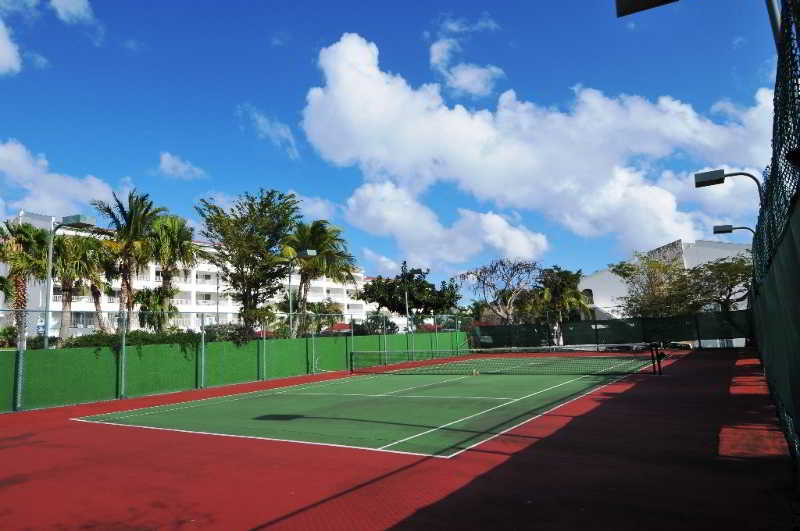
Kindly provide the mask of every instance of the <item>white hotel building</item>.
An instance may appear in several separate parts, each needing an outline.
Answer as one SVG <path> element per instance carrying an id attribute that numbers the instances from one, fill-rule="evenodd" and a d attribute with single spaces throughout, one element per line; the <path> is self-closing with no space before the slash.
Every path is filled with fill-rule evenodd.
<path id="1" fill-rule="evenodd" d="M 184 270 L 173 278 L 173 287 L 179 290 L 172 301 L 180 313 L 173 324 L 181 328 L 199 329 L 201 316 L 206 324 L 225 324 L 235 322 L 240 308 L 228 292 L 228 285 L 221 280 L 217 266 L 201 260 L 195 267 Z M 308 302 L 321 302 L 329 298 L 338 306 L 346 322 L 353 320 L 360 322 L 377 309 L 377 305 L 357 299 L 356 295 L 368 279 L 362 269 L 355 272 L 355 283 L 343 284 L 323 277 L 312 281 L 308 297 Z M 70 335 L 79 335 L 92 332 L 95 328 L 95 306 L 92 298 L 89 294 L 72 296 L 73 328 Z M 28 309 L 38 313 L 29 317 L 30 335 L 35 334 L 37 325 L 41 331 L 48 293 L 45 282 L 29 283 L 28 292 Z M 134 289 L 155 288 L 161 284 L 161 270 L 157 264 L 151 263 L 132 279 Z M 62 298 L 59 282 L 54 277 L 50 303 L 51 319 L 51 335 L 58 335 Z M 121 282 L 118 278 L 111 285 L 112 295 L 102 295 L 102 312 L 118 313 Z M 55 221 L 54 217 L 25 212 L 21 212 L 14 218 L 48 230 Z M 0 304 L 0 327 L 10 324 L 11 316 L 8 310 L 8 301 L 2 300 Z M 291 285 L 294 291 L 299 284 L 299 275 L 292 274 Z M 283 298 L 289 283 L 288 278 L 283 281 L 283 288 L 277 298 Z M 0 263 L 0 275 L 7 273 L 7 265 Z M 65 230 L 58 234 L 70 233 Z M 198 241 L 200 245 L 208 245 Z"/>

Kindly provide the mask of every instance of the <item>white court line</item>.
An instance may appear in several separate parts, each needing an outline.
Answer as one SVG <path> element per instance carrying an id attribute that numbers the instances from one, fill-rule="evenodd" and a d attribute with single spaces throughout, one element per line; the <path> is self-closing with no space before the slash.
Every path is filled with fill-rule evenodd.
<path id="1" fill-rule="evenodd" d="M 433 432 L 449 426 L 481 415 L 494 410 L 520 401 L 572 382 L 591 376 L 596 376 L 597 374 L 591 375 L 584 375 L 535 392 L 512 400 L 482 411 L 425 431 L 399 440 L 383 446 L 378 449 L 384 449 Z M 608 370 L 627 362 L 627 361 L 612 366 L 607 369 Z"/>
<path id="2" fill-rule="evenodd" d="M 115 419 L 127 418 L 134 416 L 140 416 L 186 409 L 208 405 L 205 402 L 219 399 L 230 398 L 229 400 L 219 400 L 219 403 L 226 403 L 246 399 L 287 393 L 292 390 L 303 389 L 316 386 L 321 387 L 337 383 L 348 382 L 354 378 L 360 378 L 359 381 L 370 379 L 377 377 L 378 375 L 365 377 L 355 376 L 318 381 L 319 382 L 296 384 L 289 386 L 272 388 L 240 393 L 190 400 L 168 404 L 149 406 L 116 412 L 102 413 L 86 416 L 108 416 L 113 415 Z M 145 410 L 150 410 L 156 408 L 155 410 L 129 415 L 118 416 L 116 413 L 124 413 L 139 412 Z M 187 404 L 189 404 L 181 407 L 169 408 L 165 406 Z M 251 396 L 259 393 L 259 396 Z"/>
<path id="3" fill-rule="evenodd" d="M 637 373 L 630 374 L 621 376 L 601 386 L 595 387 L 580 395 L 555 406 L 534 416 L 520 422 L 497 433 L 492 435 L 488 438 L 482 439 L 467 447 L 447 456 L 447 458 L 454 458 L 462 453 L 507 433 L 510 431 L 550 413 L 570 403 L 585 397 L 634 374 L 639 374 Z"/>
<path id="4" fill-rule="evenodd" d="M 353 396 L 372 397 L 395 398 L 413 398 L 458 399 L 477 399 L 500 400 L 512 400 L 514 397 L 498 397 L 476 396 L 454 396 L 444 395 L 440 396 L 430 395 L 398 395 L 376 394 L 350 393 L 335 393 L 313 392 L 300 392 L 296 393 L 288 393 L 293 396 L 305 396 L 309 395 L 316 396 Z"/>
<path id="5" fill-rule="evenodd" d="M 89 420 L 81 418 L 72 418 L 73 421 L 95 424 L 102 424 L 128 428 L 133 428 L 184 433 L 222 437 L 263 440 L 304 444 L 319 446 L 323 446 L 375 451 L 398 454 L 439 458 L 447 458 L 443 456 L 413 452 L 393 450 L 386 450 L 379 448 L 375 448 L 359 446 L 330 443 L 285 439 L 257 436 L 242 435 L 219 433 L 208 432 L 170 428 L 134 425 L 101 421 Z"/>
<path id="6" fill-rule="evenodd" d="M 389 396 L 395 393 L 426 387 L 448 382 L 453 381 L 464 379 L 470 377 L 468 375 L 456 377 L 429 383 L 410 387 L 391 391 L 382 394 L 385 396 Z"/>

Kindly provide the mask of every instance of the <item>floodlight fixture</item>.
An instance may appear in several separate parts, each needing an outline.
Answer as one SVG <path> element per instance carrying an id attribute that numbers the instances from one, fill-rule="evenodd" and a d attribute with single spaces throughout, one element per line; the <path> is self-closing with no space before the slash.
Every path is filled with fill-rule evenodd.
<path id="1" fill-rule="evenodd" d="M 755 237 L 755 232 L 752 228 L 743 226 L 721 225 L 717 225 L 713 227 L 713 234 L 727 234 L 731 233 L 735 230 L 747 230 L 751 232 Z"/>
<path id="2" fill-rule="evenodd" d="M 760 180 L 755 176 L 746 172 L 736 172 L 726 173 L 721 169 L 695 173 L 695 187 L 697 188 L 715 185 L 722 184 L 727 177 L 740 176 L 744 176 L 748 177 L 754 181 L 758 190 L 760 203 L 763 207 L 764 201 L 763 192 Z"/>
<path id="3" fill-rule="evenodd" d="M 679 0 L 616 0 L 616 9 L 618 18 L 642 11 L 657 7 L 671 3 L 677 2 Z"/>

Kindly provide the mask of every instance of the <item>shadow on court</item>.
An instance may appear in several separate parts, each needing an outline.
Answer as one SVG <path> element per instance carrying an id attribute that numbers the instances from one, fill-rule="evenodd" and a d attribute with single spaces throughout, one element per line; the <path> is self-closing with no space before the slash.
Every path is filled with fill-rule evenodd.
<path id="1" fill-rule="evenodd" d="M 791 488 L 790 465 L 776 425 L 775 410 L 758 382 L 758 366 L 737 363 L 738 354 L 730 351 L 698 351 L 673 363 L 662 377 L 631 388 L 582 415 L 577 416 L 551 434 L 510 456 L 507 460 L 446 497 L 417 511 L 394 527 L 398 529 L 686 529 L 792 529 L 789 498 Z M 568 405 L 557 413 L 568 413 Z"/>

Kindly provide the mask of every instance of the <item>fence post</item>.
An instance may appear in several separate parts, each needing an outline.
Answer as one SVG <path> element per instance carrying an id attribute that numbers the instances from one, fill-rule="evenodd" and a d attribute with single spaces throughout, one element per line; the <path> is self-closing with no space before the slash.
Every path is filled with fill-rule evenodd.
<path id="1" fill-rule="evenodd" d="M 595 338 L 596 350 L 598 352 L 600 351 L 599 346 L 599 333 L 597 321 L 596 316 L 596 309 L 593 309 L 592 315 L 593 319 L 593 326 L 595 334 Z"/>
<path id="2" fill-rule="evenodd" d="M 126 396 L 127 360 L 126 335 L 128 324 L 126 315 L 122 315 L 118 320 L 119 325 L 122 334 L 120 351 L 118 357 L 118 394 L 117 398 L 125 398 Z"/>
<path id="3" fill-rule="evenodd" d="M 201 313 L 200 316 L 201 340 L 200 345 L 200 365 L 201 369 L 200 374 L 200 389 L 205 388 L 206 384 L 205 379 L 206 366 L 205 347 L 205 334 L 204 313 Z"/>
<path id="4" fill-rule="evenodd" d="M 15 357 L 14 401 L 13 406 L 14 411 L 20 411 L 23 407 L 23 397 L 24 375 L 24 350 L 17 349 Z"/>
<path id="5" fill-rule="evenodd" d="M 698 349 L 702 351 L 702 341 L 700 331 L 699 322 L 698 317 L 696 312 L 694 315 L 695 326 L 698 343 Z"/>

